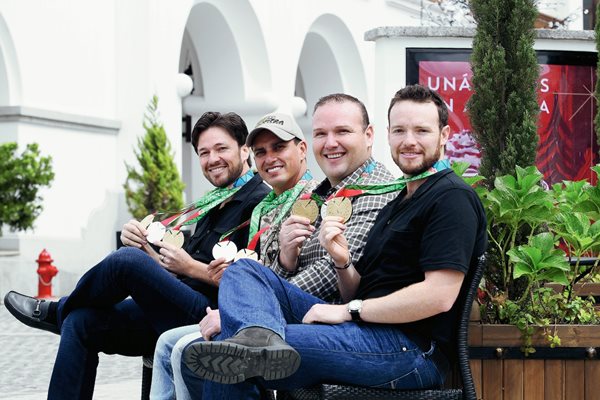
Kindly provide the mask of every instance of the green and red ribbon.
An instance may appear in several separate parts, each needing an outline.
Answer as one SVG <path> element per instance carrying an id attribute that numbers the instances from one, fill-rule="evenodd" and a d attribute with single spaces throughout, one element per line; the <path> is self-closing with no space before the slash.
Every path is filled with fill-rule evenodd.
<path id="1" fill-rule="evenodd" d="M 212 190 L 195 202 L 189 204 L 180 210 L 174 213 L 164 212 L 155 213 L 155 215 L 171 215 L 159 222 L 168 228 L 178 220 L 182 220 L 170 229 L 174 230 L 178 230 L 183 226 L 190 225 L 198 221 L 206 215 L 209 211 L 218 206 L 231 197 L 246 183 L 254 176 L 254 172 L 251 170 L 237 179 L 234 183 L 231 188 L 216 188 Z"/>

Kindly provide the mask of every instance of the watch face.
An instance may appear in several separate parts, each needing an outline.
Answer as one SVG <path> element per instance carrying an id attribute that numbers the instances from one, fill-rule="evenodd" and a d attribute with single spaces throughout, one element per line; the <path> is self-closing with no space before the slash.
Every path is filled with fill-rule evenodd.
<path id="1" fill-rule="evenodd" d="M 362 301 L 360 300 L 351 300 L 348 305 L 348 309 L 352 311 L 360 311 L 362 305 Z"/>

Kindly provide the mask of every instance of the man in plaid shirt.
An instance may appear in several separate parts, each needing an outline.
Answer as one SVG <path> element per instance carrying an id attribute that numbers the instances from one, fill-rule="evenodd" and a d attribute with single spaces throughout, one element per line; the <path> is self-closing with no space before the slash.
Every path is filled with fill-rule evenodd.
<path id="1" fill-rule="evenodd" d="M 364 106 L 357 98 L 344 94 L 333 94 L 321 98 L 315 105 L 313 119 L 313 153 L 320 167 L 327 177 L 313 192 L 324 201 L 344 186 L 358 184 L 373 184 L 392 181 L 394 177 L 383 164 L 375 161 L 371 156 L 374 133 Z M 270 267 L 278 274 L 305 291 L 329 302 L 337 302 L 339 298 L 336 273 L 333 268 L 333 261 L 326 251 L 319 243 L 318 235 L 322 218 L 318 217 L 313 227 L 306 218 L 292 215 L 282 225 L 280 232 L 280 250 L 278 260 Z M 362 254 L 367 235 L 373 224 L 379 211 L 396 196 L 397 192 L 375 195 L 366 195 L 352 198 L 352 216 L 346 223 L 345 235 L 348 241 L 352 261 L 356 263 Z"/>

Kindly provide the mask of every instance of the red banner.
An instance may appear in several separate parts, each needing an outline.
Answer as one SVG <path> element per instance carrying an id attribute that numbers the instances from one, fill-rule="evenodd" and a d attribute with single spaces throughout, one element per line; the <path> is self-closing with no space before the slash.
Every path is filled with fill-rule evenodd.
<path id="1" fill-rule="evenodd" d="M 576 180 L 587 179 L 593 182 L 596 175 L 589 168 L 598 162 L 598 148 L 593 127 L 596 105 L 593 94 L 596 77 L 594 66 L 542 64 L 539 83 L 539 94 L 538 99 L 540 110 L 538 125 L 539 140 L 536 161 L 538 167 L 543 174 L 548 185 L 565 180 Z M 472 91 L 471 79 L 472 75 L 469 62 L 457 61 L 419 61 L 419 83 L 438 91 L 446 101 L 450 111 L 449 122 L 452 132 L 447 147 L 447 154 L 450 160 L 468 161 L 471 165 L 469 173 L 475 173 L 480 164 L 480 152 L 472 134 L 472 130 L 465 108 Z"/>

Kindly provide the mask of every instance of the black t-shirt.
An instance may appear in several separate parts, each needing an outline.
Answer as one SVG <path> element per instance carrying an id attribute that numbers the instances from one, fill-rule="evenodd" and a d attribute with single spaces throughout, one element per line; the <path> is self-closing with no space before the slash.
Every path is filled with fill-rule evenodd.
<path id="1" fill-rule="evenodd" d="M 206 216 L 199 220 L 194 233 L 184 245 L 183 249 L 196 260 L 207 264 L 213 260 L 212 249 L 224 233 L 238 226 L 250 218 L 254 208 L 271 190 L 263 181 L 259 175 L 255 174 L 253 178 L 242 186 L 223 207 L 216 207 L 209 211 Z M 212 298 L 216 299 L 217 288 L 196 279 L 180 275 L 180 280 L 196 290 Z M 245 248 L 248 243 L 249 228 L 245 227 L 234 232 L 229 239 L 233 241 L 239 249 Z"/>
<path id="2" fill-rule="evenodd" d="M 411 198 L 405 199 L 406 190 L 402 191 L 397 198 L 382 209 L 367 239 L 363 255 L 355 267 L 362 277 L 355 298 L 362 299 L 381 297 L 423 280 L 425 271 L 452 269 L 467 273 L 468 269 L 485 250 L 487 246 L 486 223 L 485 213 L 477 194 L 459 177 L 451 170 L 443 170 L 429 177 L 416 191 Z M 449 311 L 420 321 L 398 325 L 406 332 L 416 334 L 426 340 L 435 340 L 444 347 L 451 341 L 458 310 L 456 305 Z"/>

